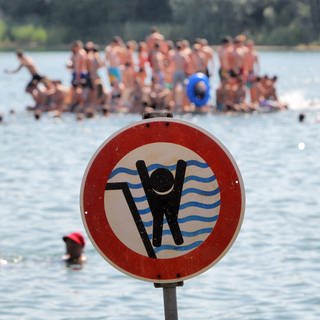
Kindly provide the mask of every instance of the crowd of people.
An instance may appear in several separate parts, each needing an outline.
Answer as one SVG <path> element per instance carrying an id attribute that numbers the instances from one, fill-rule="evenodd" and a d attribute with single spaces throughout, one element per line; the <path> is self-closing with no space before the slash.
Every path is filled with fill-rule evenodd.
<path id="1" fill-rule="evenodd" d="M 216 104 L 217 110 L 224 111 L 238 111 L 247 112 L 259 109 L 272 110 L 281 110 L 286 108 L 286 105 L 280 102 L 277 95 L 276 88 L 277 76 L 270 77 L 267 75 L 260 76 L 259 59 L 252 40 L 247 40 L 244 35 L 239 35 L 233 39 L 229 37 L 222 39 L 221 45 L 218 49 L 218 53 L 220 64 L 219 74 L 220 84 L 216 91 Z"/>
<path id="2" fill-rule="evenodd" d="M 214 110 L 221 112 L 228 111 L 246 112 L 266 107 L 270 109 L 281 109 L 286 108 L 278 100 L 275 88 L 277 77 L 259 76 L 259 59 L 252 40 L 248 40 L 244 35 L 239 35 L 233 39 L 228 37 L 224 38 L 217 50 L 220 83 L 216 91 L 216 100 L 215 107 L 211 99 L 207 104 L 200 107 L 191 102 L 186 92 L 186 85 L 190 76 L 200 72 L 207 76 L 210 84 L 214 74 L 215 60 L 215 52 L 205 39 L 199 38 L 191 45 L 188 40 L 179 40 L 175 42 L 166 39 L 155 27 L 151 31 L 144 41 L 137 42 L 133 40 L 124 42 L 118 35 L 105 47 L 103 56 L 98 46 L 91 41 L 84 44 L 79 40 L 72 43 L 70 60 L 65 65 L 72 73 L 70 86 L 65 85 L 59 80 L 54 80 L 41 74 L 30 57 L 26 55 L 21 51 L 17 51 L 17 57 L 20 63 L 15 70 L 6 70 L 7 73 L 15 73 L 24 67 L 28 69 L 32 77 L 25 90 L 33 97 L 35 104 L 27 109 L 34 111 L 36 116 L 45 111 L 54 111 L 58 116 L 64 112 L 75 112 L 78 118 L 85 117 L 91 117 L 98 113 L 106 115 L 112 112 L 123 112 L 142 113 L 147 110 L 168 110 L 174 112 L 208 112 Z M 101 77 L 100 72 L 107 72 L 108 84 L 104 83 Z"/>

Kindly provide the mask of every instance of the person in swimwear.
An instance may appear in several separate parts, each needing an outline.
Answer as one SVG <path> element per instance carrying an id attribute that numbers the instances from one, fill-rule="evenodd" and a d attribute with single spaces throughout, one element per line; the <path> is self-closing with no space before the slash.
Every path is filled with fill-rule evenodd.
<path id="1" fill-rule="evenodd" d="M 133 104 L 133 100 L 135 84 L 136 74 L 134 68 L 134 66 L 129 62 L 127 62 L 124 67 L 123 74 L 122 72 L 123 84 L 124 88 L 122 98 L 122 105 L 129 111 L 131 108 Z"/>
<path id="2" fill-rule="evenodd" d="M 191 63 L 192 67 L 192 74 L 198 72 L 202 72 L 200 73 L 206 74 L 207 70 L 206 63 L 206 58 L 205 54 L 201 51 L 201 46 L 199 43 L 195 43 L 192 48 L 192 52 L 190 56 Z"/>
<path id="3" fill-rule="evenodd" d="M 221 44 L 218 48 L 217 51 L 220 65 L 219 72 L 220 81 L 222 82 L 228 79 L 231 73 L 232 69 L 234 56 L 233 53 L 234 50 L 233 47 L 232 39 L 231 38 L 227 36 L 221 40 Z"/>
<path id="4" fill-rule="evenodd" d="M 145 81 L 147 76 L 146 69 L 147 66 L 149 62 L 148 57 L 148 55 L 147 46 L 145 42 L 141 41 L 138 46 L 138 69 L 136 75 L 137 78 L 142 88 L 145 84 Z"/>
<path id="5" fill-rule="evenodd" d="M 121 67 L 121 52 L 122 52 L 120 40 L 119 41 L 118 37 L 114 37 L 112 41 L 105 49 L 105 55 L 106 63 L 108 70 L 109 80 L 110 84 L 116 80 L 120 83 L 122 81 L 121 72 L 120 65 Z"/>
<path id="6" fill-rule="evenodd" d="M 86 88 L 93 89 L 91 80 L 90 79 L 88 69 L 88 62 L 87 53 L 84 49 L 82 41 L 78 40 L 73 42 L 71 46 L 71 51 L 72 53 L 70 61 L 67 65 L 67 69 L 68 68 L 72 70 L 72 78 L 71 82 L 73 94 L 72 104 L 69 111 L 73 111 L 77 108 L 82 109 L 86 101 L 86 98 L 84 94 L 84 89 Z"/>
<path id="7" fill-rule="evenodd" d="M 250 98 L 252 102 L 252 94 L 251 89 L 256 76 L 258 76 L 259 72 L 259 62 L 258 55 L 254 47 L 254 43 L 251 39 L 246 42 L 246 46 L 248 49 L 248 51 L 245 57 L 245 62 L 244 60 L 245 65 L 245 69 L 248 70 L 246 85 L 250 92 Z"/>
<path id="8" fill-rule="evenodd" d="M 201 46 L 201 51 L 204 55 L 205 65 L 206 68 L 205 73 L 208 78 L 210 78 L 211 75 L 213 75 L 214 69 L 214 53 L 213 49 L 209 46 L 207 39 L 203 38 L 199 38 L 201 39 L 197 39 L 197 44 L 198 42 Z"/>
<path id="9" fill-rule="evenodd" d="M 9 74 L 13 74 L 18 72 L 24 67 L 29 71 L 32 77 L 26 87 L 26 92 L 30 92 L 31 89 L 35 87 L 38 83 L 44 79 L 44 77 L 39 74 L 38 70 L 33 61 L 29 56 L 25 55 L 22 51 L 18 50 L 17 52 L 16 50 L 16 55 L 20 63 L 18 67 L 16 69 L 12 70 L 5 69 L 4 71 Z"/>
<path id="10" fill-rule="evenodd" d="M 105 97 L 105 92 L 101 78 L 98 72 L 98 70 L 104 66 L 104 62 L 99 55 L 98 46 L 91 41 L 87 42 L 85 47 L 87 54 L 87 63 L 90 81 L 92 85 L 92 89 L 89 94 L 89 104 L 95 107 L 102 103 Z"/>
<path id="11" fill-rule="evenodd" d="M 71 56 L 70 60 L 67 64 L 67 68 L 71 69 L 72 71 L 72 78 L 71 83 L 74 88 L 84 85 L 89 75 L 87 65 L 87 53 L 84 48 L 83 45 L 82 41 L 78 40 L 72 43 L 71 48 Z"/>
<path id="12" fill-rule="evenodd" d="M 241 77 L 244 83 L 246 83 L 248 76 L 248 67 L 246 63 L 246 58 L 249 50 L 245 45 L 246 38 L 244 35 L 240 34 L 240 35 L 236 36 L 233 42 L 234 46 L 233 55 L 233 64 L 232 69 L 237 75 Z"/>
<path id="13" fill-rule="evenodd" d="M 165 86 L 164 77 L 164 61 L 165 57 L 160 48 L 160 44 L 155 42 L 153 50 L 151 51 L 149 55 L 149 59 L 152 70 L 152 77 L 157 80 L 159 84 L 163 87 Z"/>

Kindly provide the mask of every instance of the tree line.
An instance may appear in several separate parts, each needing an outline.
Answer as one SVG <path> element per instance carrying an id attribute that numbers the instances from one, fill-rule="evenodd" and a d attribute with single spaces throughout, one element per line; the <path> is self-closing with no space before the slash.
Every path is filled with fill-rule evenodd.
<path id="1" fill-rule="evenodd" d="M 257 44 L 266 45 L 320 44 L 320 0 L 170 0 L 153 1 L 147 0 L 9 0 L 0 0 L 0 41 L 2 48 L 14 44 L 19 45 L 52 46 L 67 45 L 75 39 L 92 40 L 103 45 L 107 43 L 115 35 L 119 35 L 125 40 L 133 39 L 138 40 L 144 39 L 152 25 L 156 25 L 167 38 L 175 40 L 184 38 L 192 41 L 197 37 L 207 38 L 210 44 L 218 44 L 221 38 L 227 35 L 233 36 L 242 33 L 253 39 Z"/>

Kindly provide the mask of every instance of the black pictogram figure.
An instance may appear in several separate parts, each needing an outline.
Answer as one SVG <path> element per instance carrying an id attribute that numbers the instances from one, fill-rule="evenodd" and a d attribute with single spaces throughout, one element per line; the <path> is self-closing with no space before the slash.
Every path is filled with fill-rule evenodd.
<path id="1" fill-rule="evenodd" d="M 139 233 L 142 240 L 147 253 L 150 258 L 156 258 L 156 255 L 147 234 L 146 230 L 142 221 L 135 203 L 129 188 L 128 183 L 124 182 L 117 182 L 113 183 L 107 183 L 105 189 L 106 190 L 122 190 L 124 196 L 131 212 L 132 216 L 134 220 Z"/>
<path id="2" fill-rule="evenodd" d="M 186 162 L 182 160 L 177 161 L 175 178 L 167 168 L 158 168 L 152 172 L 150 177 L 145 162 L 142 160 L 138 160 L 136 165 L 148 202 L 153 218 L 153 235 L 152 242 L 155 247 L 161 246 L 162 239 L 163 221 L 164 215 L 166 218 L 175 243 L 179 245 L 184 242 L 178 222 L 178 215 L 186 168 Z"/>

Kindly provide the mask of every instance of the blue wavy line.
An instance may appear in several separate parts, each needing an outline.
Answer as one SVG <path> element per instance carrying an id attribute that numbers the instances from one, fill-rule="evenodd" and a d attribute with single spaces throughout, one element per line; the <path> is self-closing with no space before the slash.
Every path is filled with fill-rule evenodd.
<path id="1" fill-rule="evenodd" d="M 182 191 L 182 196 L 185 196 L 186 194 L 193 193 L 205 196 L 213 196 L 219 193 L 221 189 L 217 188 L 214 190 L 206 191 L 208 190 L 203 190 L 196 188 L 188 188 Z"/>
<path id="2" fill-rule="evenodd" d="M 141 189 L 142 188 L 142 184 L 141 183 L 137 183 L 137 184 L 127 182 L 128 185 L 130 189 Z"/>
<path id="3" fill-rule="evenodd" d="M 178 222 L 179 224 L 183 224 L 187 222 L 193 221 L 204 222 L 213 222 L 217 220 L 218 219 L 218 215 L 215 215 L 211 217 L 204 217 L 197 215 L 193 215 L 186 217 L 182 218 L 178 218 Z M 153 221 L 151 220 L 149 221 L 147 221 L 143 222 L 145 226 L 146 227 L 150 227 L 153 225 Z M 163 224 L 166 225 L 167 223 L 166 219 L 165 218 Z"/>
<path id="4" fill-rule="evenodd" d="M 209 167 L 207 163 L 203 162 L 200 162 L 196 160 L 187 160 L 189 161 L 185 161 L 187 162 L 187 166 L 196 166 L 202 168 L 207 168 Z"/>
<path id="5" fill-rule="evenodd" d="M 193 193 L 198 194 L 204 196 L 213 196 L 219 193 L 221 189 L 217 188 L 215 190 L 211 190 L 207 191 L 208 190 L 203 190 L 195 188 L 189 188 L 182 191 L 182 197 L 190 193 Z M 136 203 L 141 202 L 147 201 L 147 197 L 145 195 L 140 197 L 135 197 L 133 198 Z"/>
<path id="6" fill-rule="evenodd" d="M 147 197 L 146 196 L 142 196 L 140 197 L 134 197 L 133 200 L 137 203 L 138 202 L 142 202 L 147 200 Z"/>
<path id="7" fill-rule="evenodd" d="M 186 209 L 190 207 L 194 207 L 204 209 L 213 209 L 219 206 L 221 202 L 219 200 L 215 202 L 210 204 L 206 204 L 194 201 L 187 202 L 183 204 L 180 205 L 179 211 Z M 139 213 L 142 215 L 149 213 L 152 210 L 148 207 L 143 209 L 138 209 Z"/>
<path id="8" fill-rule="evenodd" d="M 216 177 L 214 175 L 207 177 L 201 177 L 197 176 L 192 175 L 185 177 L 184 183 L 188 182 L 189 181 L 193 181 L 191 180 L 199 182 L 208 183 L 216 180 Z"/>
<path id="9" fill-rule="evenodd" d="M 193 237 L 202 234 L 211 233 L 212 229 L 213 228 L 204 228 L 202 229 L 196 230 L 192 232 L 188 231 L 181 231 L 183 237 Z M 172 234 L 170 230 L 168 228 L 167 230 L 163 230 L 162 236 L 163 235 L 170 235 Z M 152 237 L 152 235 L 149 235 L 150 240 Z"/>
<path id="10" fill-rule="evenodd" d="M 196 201 L 192 201 L 181 204 L 179 210 L 183 210 L 190 207 L 194 207 L 206 209 L 212 209 L 218 207 L 220 204 L 220 200 L 219 200 L 215 202 L 210 204 L 201 203 Z"/>
<path id="11" fill-rule="evenodd" d="M 138 175 L 138 173 L 136 169 L 132 169 L 124 167 L 118 167 L 111 172 L 109 179 L 110 179 L 119 174 L 124 173 L 131 175 Z M 172 171 L 176 169 L 176 164 L 170 165 L 164 165 L 157 163 L 153 164 L 152 164 L 147 167 L 147 170 L 150 171 L 160 168 L 165 168 Z M 202 168 L 207 168 L 209 167 L 207 163 L 196 161 L 198 160 L 188 160 L 187 162 L 186 160 L 187 166 L 196 166 Z"/>
<path id="12" fill-rule="evenodd" d="M 192 221 L 207 222 L 213 222 L 217 220 L 218 219 L 218 215 L 217 215 L 210 217 L 204 217 L 196 215 L 192 215 L 184 218 L 180 218 L 178 219 L 178 223 L 181 224 Z"/>
<path id="13" fill-rule="evenodd" d="M 153 221 L 151 220 L 152 221 L 143 222 L 144 226 L 147 227 L 151 227 L 153 225 Z"/>
<path id="14" fill-rule="evenodd" d="M 185 251 L 190 250 L 196 248 L 202 244 L 204 242 L 202 241 L 197 241 L 188 245 L 182 246 L 167 245 L 163 245 L 160 247 L 158 247 L 154 248 L 155 253 L 157 253 L 161 251 L 168 250 L 181 251 Z"/>
<path id="15" fill-rule="evenodd" d="M 185 183 L 189 181 L 194 181 L 206 183 L 212 182 L 216 180 L 216 177 L 214 176 L 204 177 L 200 177 L 192 175 L 190 176 L 186 176 L 184 182 Z M 140 189 L 142 188 L 142 184 L 140 183 L 133 183 L 127 182 L 130 189 Z"/>
<path id="16" fill-rule="evenodd" d="M 117 168 L 111 172 L 110 177 L 109 175 L 109 179 L 110 179 L 117 175 L 118 174 L 125 173 L 131 175 L 138 175 L 137 170 L 133 169 L 131 169 L 124 167 L 119 167 Z"/>
<path id="17" fill-rule="evenodd" d="M 138 211 L 140 215 L 144 215 L 150 213 L 151 211 L 149 207 L 148 207 L 144 209 L 138 209 Z"/>

